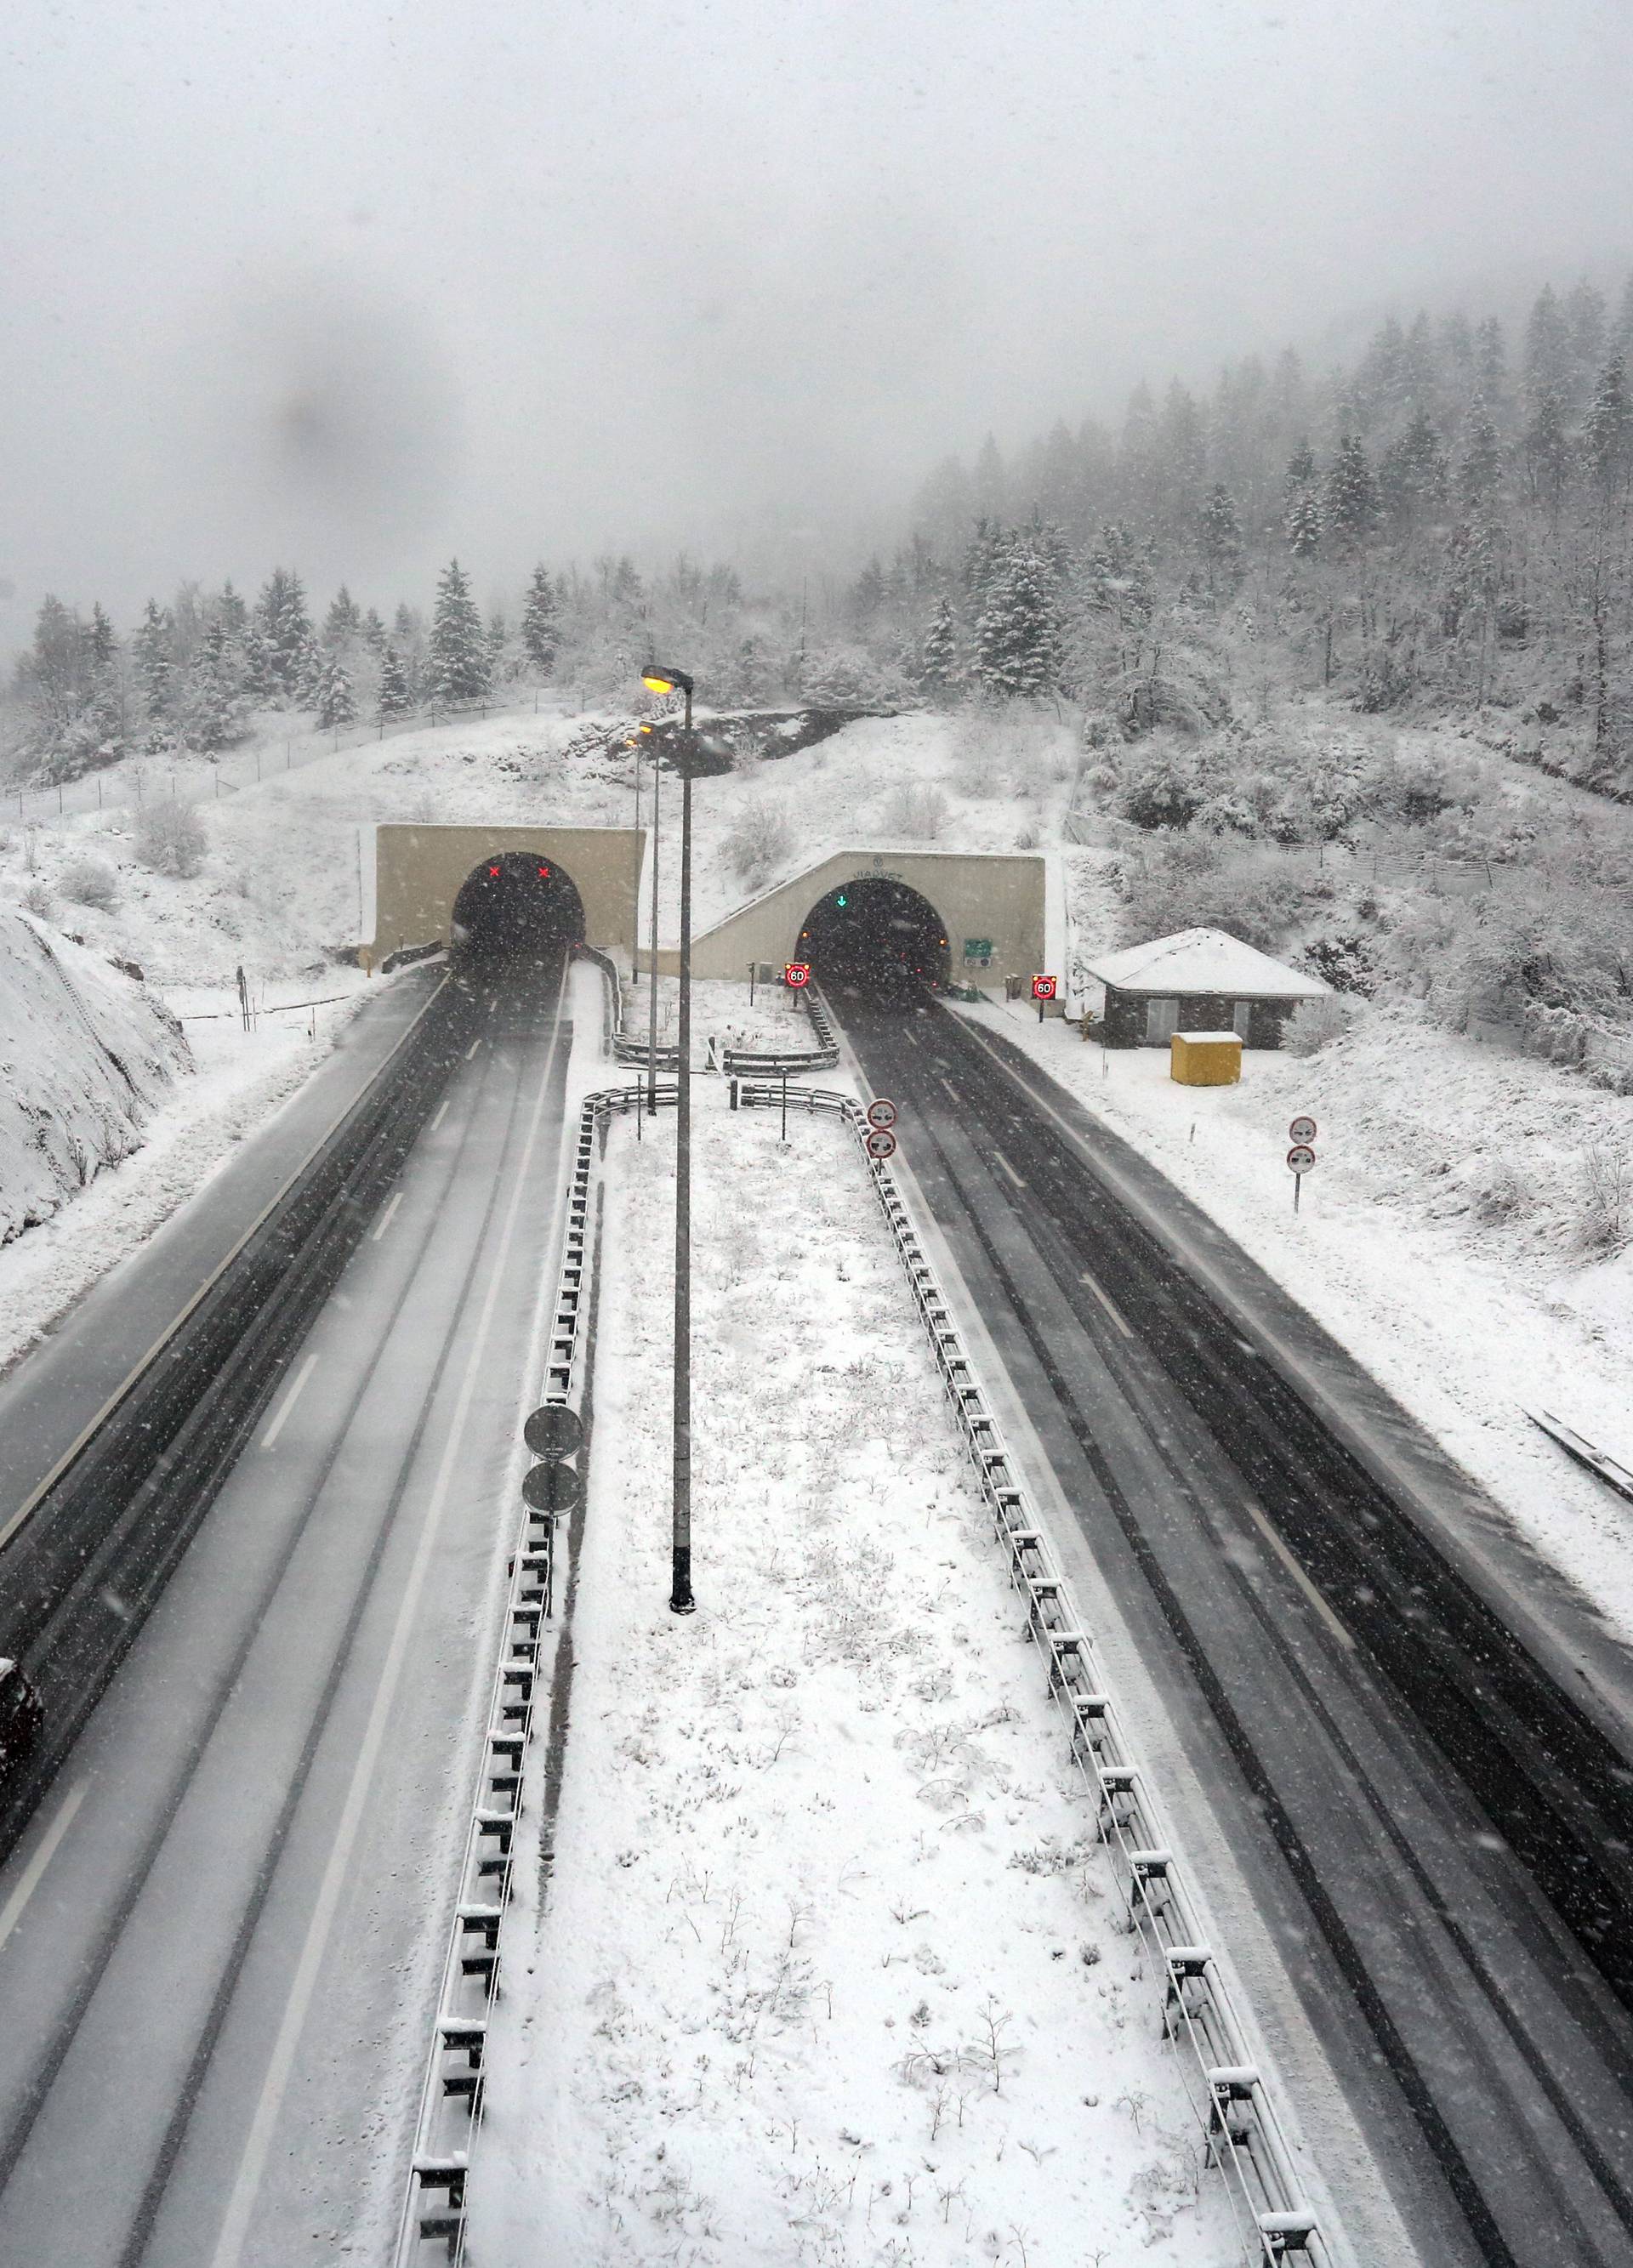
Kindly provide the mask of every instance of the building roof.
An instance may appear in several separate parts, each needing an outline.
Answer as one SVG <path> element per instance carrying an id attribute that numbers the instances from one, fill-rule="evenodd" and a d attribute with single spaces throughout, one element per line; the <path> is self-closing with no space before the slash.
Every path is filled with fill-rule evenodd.
<path id="1" fill-rule="evenodd" d="M 1332 989 L 1319 977 L 1295 969 L 1220 930 L 1200 926 L 1104 955 L 1085 963 L 1090 976 L 1103 984 L 1132 993 L 1166 996 L 1206 994 L 1251 999 L 1295 999 L 1321 996 Z"/>

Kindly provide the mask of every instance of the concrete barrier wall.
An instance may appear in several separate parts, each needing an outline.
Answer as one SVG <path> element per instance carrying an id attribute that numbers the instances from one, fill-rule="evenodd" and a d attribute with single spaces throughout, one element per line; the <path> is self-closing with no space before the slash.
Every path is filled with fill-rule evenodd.
<path id="1" fill-rule="evenodd" d="M 381 823 L 373 829 L 374 935 L 359 945 L 359 960 L 366 968 L 405 946 L 448 941 L 452 910 L 461 887 L 482 860 L 506 851 L 536 852 L 564 871 L 577 887 L 584 907 L 587 943 L 627 954 L 636 933 L 636 906 L 646 840 L 645 830 L 562 827 L 552 825 L 451 826 Z"/>

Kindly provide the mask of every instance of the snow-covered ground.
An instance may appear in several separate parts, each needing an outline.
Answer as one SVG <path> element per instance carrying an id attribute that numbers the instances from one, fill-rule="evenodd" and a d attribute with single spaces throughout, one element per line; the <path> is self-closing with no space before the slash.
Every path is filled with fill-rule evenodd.
<path id="1" fill-rule="evenodd" d="M 1580 1182 L 1590 1151 L 1633 1152 L 1633 1099 L 1613 1096 L 1555 1067 L 1430 1027 L 1408 1011 L 1375 1010 L 1356 1031 L 1311 1057 L 1246 1050 L 1238 1086 L 1196 1090 L 1172 1082 L 1165 1049 L 1103 1050 L 1060 1020 L 1040 1025 L 1023 1009 L 989 1006 L 959 1011 L 1014 1040 L 1208 1211 L 1385 1385 L 1504 1506 L 1543 1552 L 1595 1597 L 1622 1631 L 1633 1638 L 1633 1510 L 1571 1462 L 1524 1415 L 1526 1406 L 1547 1406 L 1624 1462 L 1633 1462 L 1633 1250 L 1592 1261 L 1579 1245 Z M 1318 1160 L 1295 1216 L 1286 1154 L 1292 1116 L 1316 1117 Z"/>
<path id="2" fill-rule="evenodd" d="M 145 1122 L 174 1079 L 190 1068 L 188 1047 L 177 1021 L 145 989 L 106 961 L 20 913 L 0 909 L 0 1244 L 52 1217 L 104 1167 L 137 1147 Z"/>
<path id="3" fill-rule="evenodd" d="M 339 1001 L 299 1014 L 261 1013 L 246 1033 L 233 993 L 195 988 L 175 993 L 194 1071 L 164 1087 L 131 1136 L 130 1144 L 63 1208 L 0 1249 L 0 1371 L 9 1366 L 115 1263 L 135 1250 L 231 1156 L 237 1145 L 255 1133 L 322 1061 L 365 995 L 361 973 L 331 971 L 325 989 L 341 993 Z M 53 1028 L 52 1092 L 59 1100 L 79 1091 L 59 1049 L 74 1016 L 59 1013 Z M 10 1156 L 0 1157 L 0 1192 L 10 1204 L 12 1187 Z M 9 1007 L 10 990 L 0 985 L 0 1014 Z M 120 978 L 127 992 L 141 998 L 139 988 Z M 67 946 L 78 963 L 92 958 Z"/>
<path id="4" fill-rule="evenodd" d="M 541 1916 L 530 1866 L 512 1923 L 476 2180 L 473 2251 L 515 2267 L 780 2263 L 1130 2268 L 1159 2244 L 1169 2261 L 1223 2264 L 1241 2258 L 1223 2186 L 1208 2174 L 1175 2061 L 1155 2036 L 1150 1989 L 1062 1735 L 850 1135 L 829 1121 L 803 1119 L 785 1149 L 773 1116 L 731 1115 L 714 1086 L 699 1090 L 695 1302 L 695 1618 L 668 1613 L 668 1308 L 672 1130 L 615 1130 L 596 1355 L 590 1506 L 572 1638 L 574 1682 L 552 1882 Z"/>
<path id="5" fill-rule="evenodd" d="M 1240 1094 L 1188 1108 L 1148 1055 L 1118 1056 L 1109 1074 L 1125 1123 L 1148 1123 L 1163 1163 L 1368 1361 L 1623 1621 L 1633 1612 L 1633 1543 L 1625 1512 L 1513 1416 L 1517 1388 L 1546 1386 L 1583 1430 L 1625 1455 L 1633 1316 L 1627 1257 L 1595 1259 L 1579 1242 L 1585 1181 L 1595 1153 L 1633 1177 L 1629 1104 L 1546 1064 L 1475 1044 L 1401 1012 L 1305 1063 L 1252 1055 Z M 223 986 L 241 962 L 253 987 L 285 998 L 335 991 L 357 980 L 328 956 L 357 939 L 360 911 L 352 827 L 384 819 L 625 824 L 635 817 L 634 778 L 624 752 L 570 754 L 584 718 L 527 714 L 466 721 L 327 754 L 207 802 L 203 865 L 192 879 L 154 874 L 138 862 L 129 809 L 72 814 L 0 840 L 0 900 L 33 888 L 95 950 L 136 960 L 173 1001 L 180 986 Z M 1069 724 L 1023 712 L 1007 718 L 923 713 L 860 722 L 808 750 L 696 784 L 696 927 L 846 843 L 899 841 L 988 851 L 1058 841 L 1075 762 Z M 1097 877 L 1105 852 L 1068 850 L 1075 952 L 1122 942 L 1119 903 Z M 1321 1161 L 1295 1232 L 1281 1156 L 1294 1108 L 1322 1120 Z M 768 1035 L 742 987 L 721 986 L 718 1003 L 700 994 L 697 1030 Z M 744 820 L 758 813 L 787 822 L 786 848 L 749 877 L 732 855 Z M 114 871 L 115 903 L 99 909 L 61 896 L 74 859 L 89 853 Z M 1413 751 L 1517 775 L 1463 733 L 1412 734 Z M 267 1066 L 248 1050 L 219 1066 L 224 1106 L 233 1067 L 249 1081 L 240 1123 L 253 1123 Z M 1527 770 L 1518 785 L 1546 804 L 1594 800 Z M 675 939 L 676 862 L 664 858 L 660 928 Z M 1064 1065 L 1075 1044 L 1050 1025 L 1039 1043 Z M 1101 1079 L 1097 1049 L 1072 1076 Z M 1595 804 L 1607 826 L 1626 827 L 1628 814 Z M 1243 1161 L 1264 1144 L 1258 1182 Z M 195 1038 L 231 1027 L 188 1025 Z"/>

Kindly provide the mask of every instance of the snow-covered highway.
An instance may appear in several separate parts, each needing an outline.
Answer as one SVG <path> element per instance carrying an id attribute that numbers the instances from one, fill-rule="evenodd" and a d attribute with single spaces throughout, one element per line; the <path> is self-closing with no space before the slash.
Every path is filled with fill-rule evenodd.
<path id="1" fill-rule="evenodd" d="M 870 1086 L 901 1104 L 904 1154 L 1103 1581 L 1111 1589 L 1247 1889 L 1392 2180 L 1407 2224 L 1437 2261 L 1622 2264 L 1633 2244 L 1627 2143 L 1633 2025 L 1615 1984 L 1626 1959 L 1615 1845 L 1632 1721 L 1625 1660 L 1558 1582 L 1482 1513 L 1476 1492 L 1347 1358 L 1142 1162 L 1034 1071 L 1017 1084 L 986 1039 L 928 1001 L 920 1014 L 852 996 L 834 1002 Z M 1400 1504 L 1452 1516 L 1429 1550 L 1320 1411 L 1330 1392 L 1400 1479 Z M 1221 1325 L 1201 1287 L 1223 1278 L 1249 1322 Z M 1470 1576 L 1478 1556 L 1488 1596 L 1502 1597 L 1521 1642 L 1505 1638 Z M 1308 1407 L 1264 1355 L 1272 1344 L 1316 1387 Z M 1527 1649 L 1570 1690 L 1556 1702 L 1527 1666 Z M 1165 1223 L 1157 1238 L 1137 1218 L 1142 1199 Z M 1560 1909 L 1594 1947 L 1600 1975 Z"/>
<path id="2" fill-rule="evenodd" d="M 505 1484 L 552 1240 L 571 1026 L 558 1012 L 565 973 L 558 957 L 547 971 L 491 990 L 478 1041 L 370 1235 L 362 1241 L 282 1388 L 0 1880 L 0 2255 L 34 2268 L 272 2268 L 378 2254 L 392 2218 L 419 2062 L 417 2028 L 440 1953 L 465 1790 L 454 1763 L 486 1678 L 506 1522 Z"/>

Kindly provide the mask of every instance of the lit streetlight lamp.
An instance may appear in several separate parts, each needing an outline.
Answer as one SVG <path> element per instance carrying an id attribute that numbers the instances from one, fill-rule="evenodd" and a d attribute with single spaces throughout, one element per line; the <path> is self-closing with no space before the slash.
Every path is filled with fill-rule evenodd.
<path id="1" fill-rule="evenodd" d="M 642 684 L 661 696 L 681 690 L 684 709 L 680 758 L 682 792 L 674 1350 L 671 1612 L 687 1615 L 696 1610 L 691 1580 L 691 1406 L 690 1399 L 691 1216 L 691 891 L 692 679 L 686 673 L 650 663 L 642 672 Z M 653 1002 L 651 1078 L 655 1082 L 656 895 L 655 887 L 655 800 L 659 757 L 654 747 L 654 895 L 650 978 Z"/>

